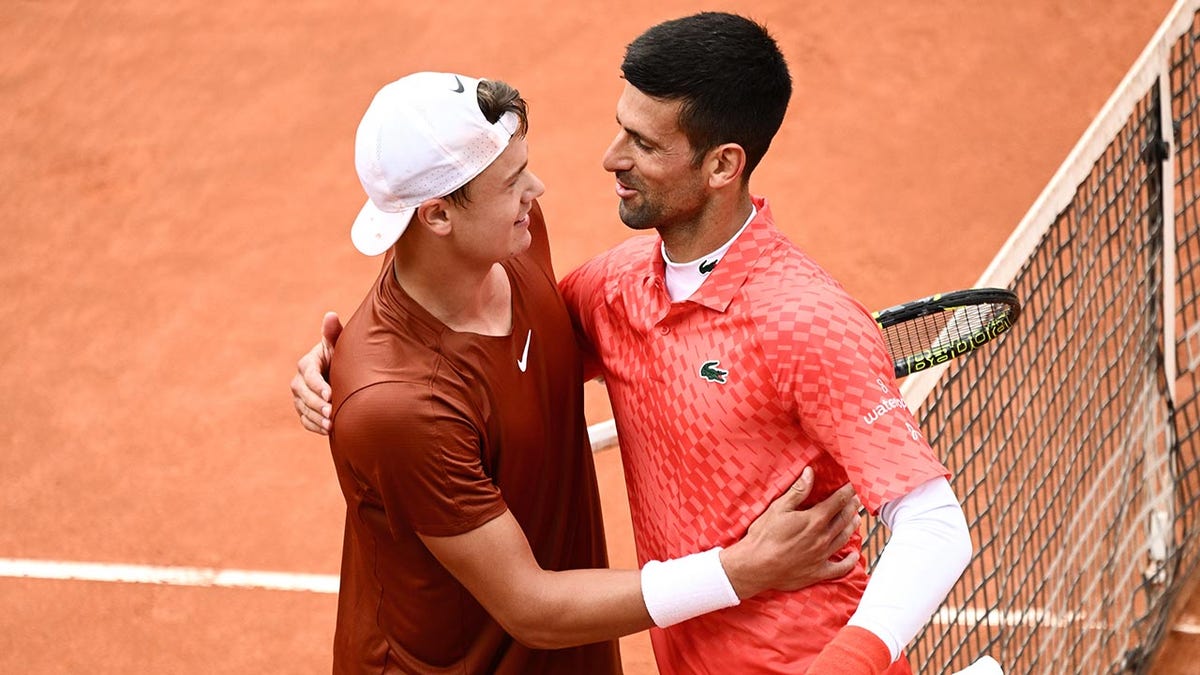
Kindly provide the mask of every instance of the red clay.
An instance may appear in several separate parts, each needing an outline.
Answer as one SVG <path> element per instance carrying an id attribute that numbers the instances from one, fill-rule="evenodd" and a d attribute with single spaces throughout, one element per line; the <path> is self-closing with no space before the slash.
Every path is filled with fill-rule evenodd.
<path id="1" fill-rule="evenodd" d="M 1169 10 L 1169 0 L 869 3 L 728 2 L 430 3 L 241 2 L 234 4 L 132 0 L 121 3 L 9 3 L 0 14 L 0 199 L 5 216 L 0 231 L 0 378 L 11 391 L 0 421 L 0 556 L 337 573 L 343 509 L 323 439 L 299 431 L 285 391 L 296 358 L 315 339 L 322 310 L 352 311 L 379 264 L 354 252 L 347 230 L 363 199 L 351 162 L 353 128 L 380 84 L 412 70 L 447 69 L 510 80 L 533 105 L 532 165 L 550 188 L 544 200 L 560 274 L 627 235 L 617 220 L 611 179 L 600 169 L 600 156 L 612 135 L 623 45 L 653 22 L 705 8 L 740 10 L 770 25 L 793 66 L 797 92 L 784 129 L 754 181 L 790 234 L 868 304 L 875 307 L 974 283 Z M 328 673 L 332 596 L 0 579 L 0 672 Z M 614 563 L 633 564 L 618 456 L 599 454 Z M 1158 674 L 1180 673 L 1200 655 L 1195 639 L 1175 633 Z M 624 641 L 629 674 L 654 672 L 644 635 Z M 607 415 L 601 389 L 591 387 L 590 417 Z"/>

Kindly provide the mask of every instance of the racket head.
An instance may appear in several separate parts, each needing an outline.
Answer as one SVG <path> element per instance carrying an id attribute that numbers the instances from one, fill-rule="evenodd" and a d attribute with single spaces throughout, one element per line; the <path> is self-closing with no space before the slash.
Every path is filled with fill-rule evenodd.
<path id="1" fill-rule="evenodd" d="M 889 352 L 893 359 L 896 377 L 901 378 L 913 373 L 929 369 L 971 352 L 998 338 L 1009 330 L 1020 314 L 1021 305 L 1016 294 L 1006 289 L 994 288 L 976 288 L 937 294 L 875 312 L 873 316 L 880 328 Z"/>

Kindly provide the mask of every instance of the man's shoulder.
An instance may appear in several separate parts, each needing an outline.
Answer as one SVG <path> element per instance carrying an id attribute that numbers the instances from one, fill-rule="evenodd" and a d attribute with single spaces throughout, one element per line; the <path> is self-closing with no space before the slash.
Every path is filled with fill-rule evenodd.
<path id="1" fill-rule="evenodd" d="M 853 300 L 842 284 L 825 269 L 786 237 L 781 235 L 772 240 L 763 250 L 759 259 L 748 275 L 743 294 L 753 307 L 761 311 L 771 311 L 783 307 L 818 310 L 821 304 L 830 302 L 840 304 Z"/>
<path id="2" fill-rule="evenodd" d="M 657 249 L 656 244 L 658 240 L 657 236 L 648 234 L 634 236 L 627 239 L 585 262 L 581 270 L 603 271 L 610 278 L 628 273 L 632 270 L 641 270 L 649 262 Z"/>
<path id="3" fill-rule="evenodd" d="M 839 281 L 795 245 L 785 241 L 764 251 L 739 293 L 738 311 L 749 318 L 764 339 L 762 343 L 768 352 L 797 354 L 800 347 L 824 349 L 833 346 L 842 338 L 836 336 L 865 335 L 878 330 L 870 313 Z"/>
<path id="4" fill-rule="evenodd" d="M 437 349 L 435 336 L 428 335 L 414 322 L 388 321 L 379 319 L 378 309 L 368 299 L 347 323 L 339 338 L 331 360 L 330 380 L 335 410 L 353 396 L 365 405 L 378 398 L 415 397 L 431 387 L 436 373 L 444 368 L 441 350 Z"/>
<path id="5" fill-rule="evenodd" d="M 467 387 L 455 386 L 444 378 L 432 377 L 401 377 L 397 379 L 368 378 L 352 383 L 349 388 L 339 391 L 337 383 L 333 385 L 333 421 L 344 450 L 357 453 L 371 453 L 380 448 L 404 449 L 404 456 L 413 457 L 430 452 L 439 452 L 453 439 L 473 445 L 481 426 L 477 397 Z"/>
<path id="6" fill-rule="evenodd" d="M 611 298 L 621 286 L 620 280 L 630 275 L 641 274 L 648 268 L 652 256 L 656 250 L 657 237 L 653 235 L 640 235 L 628 239 L 589 260 L 563 278 L 559 286 L 569 306 L 577 313 L 599 302 L 603 298 Z"/>

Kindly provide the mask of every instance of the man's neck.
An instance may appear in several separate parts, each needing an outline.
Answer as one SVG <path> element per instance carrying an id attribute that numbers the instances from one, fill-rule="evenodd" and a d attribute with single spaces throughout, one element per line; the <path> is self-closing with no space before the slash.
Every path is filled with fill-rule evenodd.
<path id="1" fill-rule="evenodd" d="M 723 200 L 717 197 L 710 201 L 708 207 L 694 223 L 677 225 L 658 230 L 669 258 L 675 262 L 687 262 L 695 260 L 715 250 L 723 245 L 739 231 L 749 217 L 753 208 L 748 191 L 742 191 L 735 199 Z"/>
<path id="2" fill-rule="evenodd" d="M 394 277 L 406 294 L 432 315 L 452 330 L 492 336 L 510 335 L 512 328 L 511 286 L 506 272 L 499 262 L 486 266 L 473 267 L 426 252 L 418 253 L 397 245 L 392 267 Z"/>

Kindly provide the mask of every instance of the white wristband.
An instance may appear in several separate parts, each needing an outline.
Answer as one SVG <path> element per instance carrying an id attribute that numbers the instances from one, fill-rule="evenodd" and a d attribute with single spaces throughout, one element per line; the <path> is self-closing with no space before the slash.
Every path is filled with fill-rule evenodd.
<path id="1" fill-rule="evenodd" d="M 650 561 L 641 569 L 641 588 L 644 601 L 649 614 L 659 628 L 664 628 L 709 612 L 738 605 L 740 601 L 725 572 L 719 558 L 720 546 L 707 551 L 664 562 Z"/>

